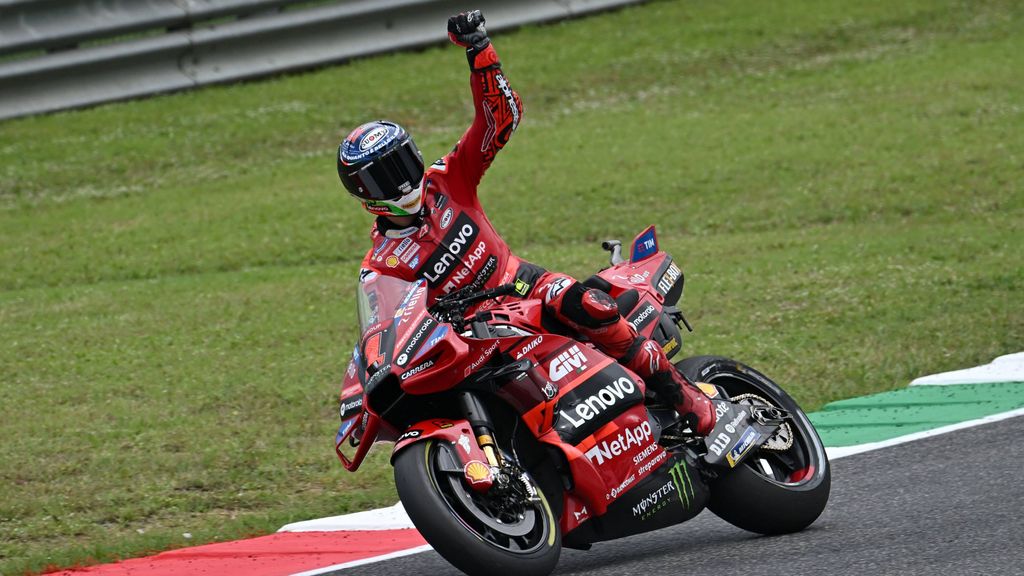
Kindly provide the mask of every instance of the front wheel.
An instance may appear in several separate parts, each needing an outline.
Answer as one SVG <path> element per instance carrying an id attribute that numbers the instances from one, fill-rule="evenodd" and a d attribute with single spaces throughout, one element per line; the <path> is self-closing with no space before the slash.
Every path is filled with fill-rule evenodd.
<path id="1" fill-rule="evenodd" d="M 742 403 L 768 404 L 787 411 L 790 416 L 783 428 L 754 453 L 750 455 L 736 468 L 724 473 L 712 486 L 708 508 L 722 519 L 740 528 L 763 534 L 781 534 L 799 531 L 813 523 L 823 511 L 829 497 L 831 476 L 828 459 L 820 439 L 806 415 L 793 399 L 780 387 L 761 373 L 737 361 L 717 356 L 699 356 L 680 361 L 676 366 L 690 381 L 712 383 L 724 389 L 731 399 Z"/>
<path id="2" fill-rule="evenodd" d="M 430 545 L 451 564 L 470 575 L 520 574 L 540 576 L 550 574 L 557 562 L 561 551 L 561 537 L 556 519 L 542 491 L 526 472 L 518 472 L 504 489 L 494 486 L 484 495 L 469 488 L 459 467 L 451 464 L 456 461 L 447 443 L 429 439 L 410 446 L 398 454 L 394 461 L 395 482 L 399 496 L 411 520 Z"/>

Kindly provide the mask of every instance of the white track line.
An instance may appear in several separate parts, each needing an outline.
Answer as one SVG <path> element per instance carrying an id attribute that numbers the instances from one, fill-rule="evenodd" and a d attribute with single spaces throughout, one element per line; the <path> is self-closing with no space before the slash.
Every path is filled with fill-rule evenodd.
<path id="1" fill-rule="evenodd" d="M 314 576 L 334 571 L 382 561 L 415 554 L 432 550 L 432 546 L 427 545 L 416 547 L 383 555 L 315 569 L 289 575 L 292 576 Z"/>

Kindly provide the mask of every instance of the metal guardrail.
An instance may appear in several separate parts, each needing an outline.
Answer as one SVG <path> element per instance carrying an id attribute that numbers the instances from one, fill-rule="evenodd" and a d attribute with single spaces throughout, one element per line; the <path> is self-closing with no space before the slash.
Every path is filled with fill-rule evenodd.
<path id="1" fill-rule="evenodd" d="M 211 19 L 228 16 L 246 16 L 308 1 L 300 0 L 0 0 L 0 55 L 35 49 L 55 49 L 72 48 L 85 41 L 159 28 L 172 29 L 183 29 Z"/>
<path id="2" fill-rule="evenodd" d="M 57 48 L 88 40 L 158 28 L 170 28 L 166 33 L 104 44 L 57 51 L 30 57 L 0 61 L 0 119 L 92 105 L 100 103 L 326 65 L 362 56 L 435 43 L 445 39 L 447 16 L 467 9 L 467 3 L 486 12 L 489 31 L 559 19 L 643 1 L 639 0 L 352 0 L 280 9 L 299 0 L 293 0 L 0 0 L 0 53 L 35 48 Z M 250 16 L 200 27 L 194 24 L 211 18 L 246 15 Z M 8 21 L 18 13 L 22 27 Z"/>

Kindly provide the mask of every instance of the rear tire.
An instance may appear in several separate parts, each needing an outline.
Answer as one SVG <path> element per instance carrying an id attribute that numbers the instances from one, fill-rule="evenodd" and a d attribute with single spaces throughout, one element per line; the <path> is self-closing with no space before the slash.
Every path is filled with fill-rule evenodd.
<path id="1" fill-rule="evenodd" d="M 446 444 L 430 439 L 408 446 L 394 458 L 394 470 L 396 487 L 403 506 L 417 528 L 431 546 L 450 563 L 469 575 L 493 576 L 497 574 L 512 574 L 532 576 L 545 576 L 551 573 L 557 563 L 561 549 L 561 536 L 556 517 L 536 482 L 531 479 L 531 483 L 537 494 L 537 501 L 527 506 L 518 523 L 508 523 L 508 532 L 525 533 L 510 537 L 501 532 L 502 525 L 480 519 L 488 513 L 486 505 L 477 507 L 482 498 L 467 486 L 461 474 L 441 471 L 439 464 L 440 451 L 446 449 Z"/>
<path id="2" fill-rule="evenodd" d="M 831 476 L 828 459 L 820 439 L 806 415 L 793 399 L 780 387 L 761 373 L 737 361 L 718 356 L 699 356 L 680 361 L 676 366 L 690 381 L 712 383 L 725 389 L 730 397 L 746 394 L 753 394 L 790 413 L 793 442 L 789 449 L 775 452 L 760 448 L 736 468 L 723 473 L 711 486 L 711 498 L 708 508 L 720 518 L 742 529 L 768 535 L 800 531 L 814 522 L 822 513 L 829 497 Z"/>

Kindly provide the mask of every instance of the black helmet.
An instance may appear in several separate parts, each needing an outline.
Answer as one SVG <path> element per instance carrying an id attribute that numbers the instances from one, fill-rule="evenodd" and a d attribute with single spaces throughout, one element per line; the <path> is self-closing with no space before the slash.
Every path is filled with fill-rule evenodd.
<path id="1" fill-rule="evenodd" d="M 361 200 L 365 209 L 373 214 L 394 216 L 413 215 L 419 212 L 422 202 L 422 180 L 424 172 L 423 158 L 410 135 L 398 124 L 383 120 L 365 123 L 351 132 L 340 144 L 338 158 L 338 172 L 343 184 L 349 192 Z"/>

